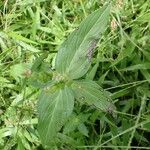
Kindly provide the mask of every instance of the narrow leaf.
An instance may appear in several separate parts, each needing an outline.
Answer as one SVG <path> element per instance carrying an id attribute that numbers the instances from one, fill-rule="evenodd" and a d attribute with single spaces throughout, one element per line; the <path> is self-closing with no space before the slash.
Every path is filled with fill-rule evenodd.
<path id="1" fill-rule="evenodd" d="M 88 74 L 87 73 L 86 79 L 93 80 L 96 74 L 96 72 L 99 66 L 99 62 L 97 62 L 93 67 Z"/>
<path id="2" fill-rule="evenodd" d="M 26 43 L 35 44 L 37 45 L 38 43 L 27 38 L 23 37 L 23 36 L 18 34 L 15 32 L 8 32 L 7 35 L 16 40 L 21 41 Z"/>
<path id="3" fill-rule="evenodd" d="M 15 42 L 22 47 L 23 47 L 23 50 L 28 50 L 32 52 L 39 52 L 40 50 L 34 47 L 33 46 L 21 41 L 16 40 Z"/>
<path id="4" fill-rule="evenodd" d="M 72 94 L 72 92 L 68 87 L 64 87 L 64 89 L 56 89 L 52 86 L 49 90 L 43 90 L 43 92 L 41 93 L 38 105 L 39 120 L 38 127 L 38 131 L 43 145 L 49 147 L 51 142 L 52 142 L 57 134 L 58 131 L 60 130 L 67 118 L 72 113 L 74 105 L 74 98 Z"/>
<path id="5" fill-rule="evenodd" d="M 96 11 L 90 15 L 80 24 L 79 28 L 75 30 L 61 46 L 58 52 L 56 59 L 55 67 L 56 69 L 59 73 L 68 75 L 71 79 L 76 79 L 82 77 L 88 70 L 90 66 L 91 62 L 92 55 L 97 43 L 100 38 L 102 33 L 106 30 L 108 21 L 109 19 L 110 5 L 108 5 L 103 7 L 103 8 Z"/>
<path id="6" fill-rule="evenodd" d="M 141 70 L 146 69 L 144 70 L 150 69 L 150 63 L 149 62 L 147 63 L 148 62 L 144 63 L 138 64 L 132 66 L 126 67 L 128 68 L 121 69 L 121 71 L 131 71 L 138 70 L 143 69 Z"/>

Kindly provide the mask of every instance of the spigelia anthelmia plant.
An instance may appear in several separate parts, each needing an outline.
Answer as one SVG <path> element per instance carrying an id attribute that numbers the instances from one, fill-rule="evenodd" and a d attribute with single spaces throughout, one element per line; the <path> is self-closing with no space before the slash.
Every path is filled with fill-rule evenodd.
<path id="1" fill-rule="evenodd" d="M 42 144 L 46 147 L 50 147 L 55 141 L 55 139 L 65 123 L 73 112 L 74 106 L 75 101 L 84 104 L 91 106 L 95 106 L 98 109 L 105 112 L 112 113 L 115 109 L 115 108 L 108 93 L 101 88 L 97 83 L 91 80 L 84 79 L 84 77 L 91 65 L 91 60 L 98 42 L 102 35 L 106 29 L 108 24 L 110 11 L 110 4 L 108 4 L 97 10 L 90 15 L 70 34 L 66 40 L 60 47 L 58 51 L 57 55 L 55 59 L 55 67 L 52 80 L 44 87 L 40 95 L 38 105 L 38 131 Z"/>

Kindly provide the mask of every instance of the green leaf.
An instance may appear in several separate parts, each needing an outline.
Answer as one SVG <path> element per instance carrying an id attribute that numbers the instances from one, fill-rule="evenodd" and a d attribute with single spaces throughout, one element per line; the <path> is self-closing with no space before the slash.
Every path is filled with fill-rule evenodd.
<path id="1" fill-rule="evenodd" d="M 82 124 L 87 121 L 87 120 L 90 115 L 91 114 L 80 114 L 78 115 L 74 114 L 69 117 L 69 122 L 68 120 L 63 129 L 63 133 L 66 134 L 67 134 L 73 131 Z"/>
<path id="2" fill-rule="evenodd" d="M 48 91 L 43 90 L 43 92 L 41 93 L 38 105 L 39 120 L 38 125 L 38 131 L 43 145 L 48 147 L 50 144 L 54 139 L 57 134 L 57 133 L 61 128 L 65 122 L 72 112 L 73 111 L 74 103 L 74 97 L 72 91 L 66 86 L 62 89 L 55 89 L 54 85 L 53 87 L 52 85 Z"/>
<path id="3" fill-rule="evenodd" d="M 45 58 L 47 58 L 47 55 L 49 54 L 45 53 L 41 55 L 42 56 L 37 57 L 33 65 L 32 66 L 31 70 L 33 71 L 37 71 L 38 72 L 40 67 L 42 64 Z"/>
<path id="4" fill-rule="evenodd" d="M 103 111 L 112 113 L 115 108 L 115 106 L 114 106 L 110 97 L 109 94 L 105 91 L 97 84 L 93 81 L 89 81 L 83 80 L 81 81 L 75 81 L 72 86 L 73 89 L 75 93 L 75 98 L 79 101 L 83 103 L 87 103 L 88 105 L 92 106 L 92 105 Z"/>
<path id="5" fill-rule="evenodd" d="M 119 63 L 120 62 L 122 62 L 120 61 L 127 57 L 131 56 L 135 48 L 135 47 L 132 43 L 128 43 L 128 45 L 126 46 L 127 47 L 120 51 L 120 52 L 118 56 L 111 65 L 111 67 L 112 67 Z"/>
<path id="6" fill-rule="evenodd" d="M 86 79 L 93 80 L 96 74 L 96 72 L 99 66 L 99 62 L 97 62 L 93 67 L 88 74 L 87 73 Z"/>
<path id="7" fill-rule="evenodd" d="M 18 138 L 17 142 L 18 146 L 17 144 L 17 150 L 25 150 L 24 145 L 23 146 L 22 142 L 20 138 Z"/>
<path id="8" fill-rule="evenodd" d="M 10 75 L 14 77 L 18 82 L 19 78 L 24 78 L 28 76 L 29 75 L 30 77 L 31 73 L 31 64 L 27 63 L 19 63 L 21 64 L 16 64 L 12 66 L 11 65 L 10 71 Z"/>
<path id="9" fill-rule="evenodd" d="M 121 71 L 132 71 L 142 69 L 142 70 L 145 69 L 145 70 L 150 69 L 150 63 L 149 62 L 147 63 L 148 62 L 144 63 L 138 64 L 132 66 L 126 67 L 128 68 L 121 69 Z"/>
<path id="10" fill-rule="evenodd" d="M 18 34 L 15 32 L 10 32 L 6 33 L 8 36 L 16 40 L 21 41 L 26 43 L 35 44 L 37 45 L 38 43 L 27 38 L 23 37 L 23 36 Z"/>
<path id="11" fill-rule="evenodd" d="M 80 123 L 80 121 L 77 115 L 74 114 L 69 117 L 69 122 L 68 120 L 63 129 L 63 133 L 66 134 L 67 134 L 75 130 L 76 128 Z"/>
<path id="12" fill-rule="evenodd" d="M 72 79 L 77 79 L 85 75 L 89 68 L 91 64 L 91 60 L 92 54 L 95 48 L 97 43 L 101 36 L 104 31 L 106 30 L 108 21 L 109 19 L 110 5 L 108 5 L 103 7 L 103 8 L 96 11 L 90 15 L 80 24 L 79 28 L 75 30 L 61 46 L 58 52 L 56 59 L 55 65 L 56 71 L 57 71 L 62 74 L 66 74 L 68 76 Z"/>
<path id="13" fill-rule="evenodd" d="M 88 130 L 86 126 L 85 127 L 85 123 L 84 125 L 83 123 L 79 125 L 78 128 L 78 129 L 80 132 L 81 133 L 86 136 L 88 137 Z"/>
<path id="14" fill-rule="evenodd" d="M 33 46 L 21 41 L 16 40 L 15 42 L 22 47 L 23 47 L 23 50 L 28 50 L 32 52 L 39 52 L 40 50 L 34 47 Z"/>

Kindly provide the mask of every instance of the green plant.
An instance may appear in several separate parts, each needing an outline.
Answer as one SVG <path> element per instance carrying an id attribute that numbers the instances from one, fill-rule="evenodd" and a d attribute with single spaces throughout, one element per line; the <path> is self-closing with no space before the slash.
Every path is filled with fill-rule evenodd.
<path id="1" fill-rule="evenodd" d="M 117 108 L 115 112 L 116 118 L 112 117 L 111 113 L 100 111 L 94 105 L 88 106 L 86 101 L 79 94 L 80 100 L 76 98 L 74 102 L 74 108 L 72 113 L 64 123 L 63 127 L 57 133 L 54 139 L 54 146 L 51 146 L 52 150 L 78 150 L 82 149 L 87 150 L 91 149 L 98 150 L 112 149 L 116 150 L 125 149 L 150 149 L 150 142 L 149 138 L 150 128 L 150 73 L 149 67 L 150 55 L 150 37 L 149 39 L 150 31 L 150 9 L 149 0 L 134 0 L 129 1 L 125 0 L 113 0 L 111 10 L 108 28 L 102 36 L 100 42 L 98 42 L 91 61 L 91 65 L 85 75 L 78 79 L 73 80 L 73 84 L 67 84 L 68 88 L 76 88 L 78 83 L 83 82 L 83 79 L 92 80 L 105 89 Z M 106 1 L 102 0 L 46 0 L 6 0 L 0 2 L 0 149 L 5 150 L 46 150 L 42 146 L 37 129 L 38 117 L 36 107 L 39 94 L 44 84 L 54 79 L 55 76 L 52 69 L 55 68 L 55 58 L 58 47 L 64 40 L 68 34 L 72 32 L 86 16 L 103 6 Z"/>
<path id="2" fill-rule="evenodd" d="M 96 47 L 96 45 L 104 31 L 106 30 L 109 18 L 110 9 L 110 5 L 107 5 L 102 8 L 96 11 L 87 17 L 74 32 L 70 34 L 66 41 L 62 44 L 58 51 L 57 56 L 55 60 L 55 70 L 53 74 L 53 80 L 46 84 L 40 96 L 38 104 L 38 114 L 39 112 L 38 121 L 38 130 L 42 143 L 45 147 L 49 147 L 54 143 L 58 133 L 64 124 L 68 119 L 68 117 L 72 114 L 74 106 L 74 101 L 75 99 L 81 103 L 85 103 L 90 106 L 94 106 L 103 111 L 112 113 L 115 108 L 108 93 L 101 88 L 98 84 L 91 80 L 87 80 L 82 78 L 88 71 L 91 63 L 92 56 Z"/>

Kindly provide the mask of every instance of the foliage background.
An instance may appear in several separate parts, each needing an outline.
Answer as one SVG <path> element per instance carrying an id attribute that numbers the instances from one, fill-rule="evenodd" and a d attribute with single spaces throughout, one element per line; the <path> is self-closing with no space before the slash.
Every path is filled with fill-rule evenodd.
<path id="1" fill-rule="evenodd" d="M 59 133 L 55 149 L 107 149 L 129 149 L 133 148 L 146 149 L 150 149 L 150 142 L 149 138 L 150 126 L 150 105 L 149 101 L 150 95 L 149 89 L 150 75 L 150 48 L 150 11 L 149 0 L 115 0 L 113 3 L 109 27 L 102 38 L 94 55 L 91 68 L 85 78 L 95 80 L 100 85 L 108 91 L 112 93 L 111 96 L 117 108 L 116 115 L 116 119 L 109 115 L 98 110 L 77 104 L 73 114 L 61 133 Z M 13 149 L 24 150 L 43 149 L 39 140 L 37 130 L 37 116 L 36 105 L 38 98 L 40 86 L 52 79 L 52 70 L 54 66 L 53 60 L 57 52 L 58 47 L 66 38 L 79 24 L 84 18 L 95 10 L 104 5 L 105 0 L 67 0 L 63 1 L 59 0 L 6 0 L 0 2 L 0 92 L 0 149 L 9 150 Z"/>

